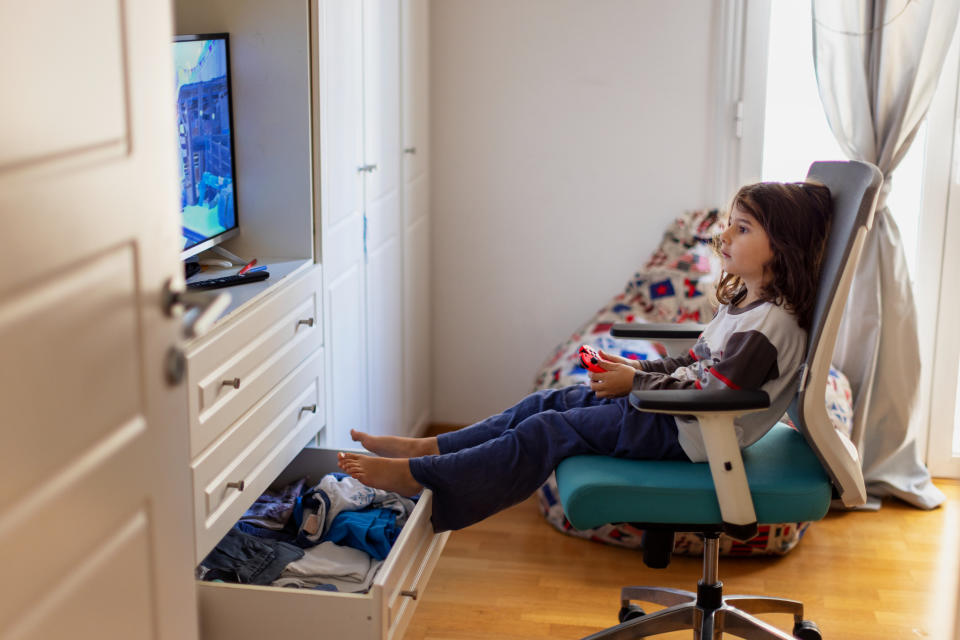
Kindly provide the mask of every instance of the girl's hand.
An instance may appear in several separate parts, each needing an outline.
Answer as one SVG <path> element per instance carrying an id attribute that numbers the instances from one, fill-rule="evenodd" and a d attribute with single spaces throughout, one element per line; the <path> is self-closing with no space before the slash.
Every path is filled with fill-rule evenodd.
<path id="1" fill-rule="evenodd" d="M 601 359 L 609 362 L 623 364 L 630 366 L 635 370 L 639 370 L 639 361 L 627 359 L 617 355 L 610 354 L 602 350 L 598 350 L 598 354 L 600 355 Z"/>
<path id="2" fill-rule="evenodd" d="M 601 373 L 591 372 L 589 377 L 591 381 L 590 386 L 599 398 L 616 397 L 627 395 L 632 389 L 635 369 L 632 365 L 619 362 L 612 362 L 605 360 L 600 360 L 599 365 L 607 371 Z"/>

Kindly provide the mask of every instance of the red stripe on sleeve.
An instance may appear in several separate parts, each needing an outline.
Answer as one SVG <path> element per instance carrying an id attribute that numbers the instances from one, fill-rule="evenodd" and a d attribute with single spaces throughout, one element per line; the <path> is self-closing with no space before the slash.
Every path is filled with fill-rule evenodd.
<path id="1" fill-rule="evenodd" d="M 732 389 L 736 390 L 740 390 L 740 387 L 718 372 L 716 371 L 715 367 L 710 369 L 710 373 L 723 382 L 727 386 Z"/>
<path id="2" fill-rule="evenodd" d="M 695 353 L 694 352 L 692 348 L 689 351 L 690 356 L 695 360 L 693 361 L 698 361 L 699 359 Z"/>

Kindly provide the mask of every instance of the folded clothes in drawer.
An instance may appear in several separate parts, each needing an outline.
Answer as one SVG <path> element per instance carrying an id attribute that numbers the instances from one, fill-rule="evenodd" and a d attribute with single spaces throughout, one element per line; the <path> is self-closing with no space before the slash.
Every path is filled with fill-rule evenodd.
<path id="1" fill-rule="evenodd" d="M 198 568 L 198 575 L 223 582 L 199 581 L 201 636 L 204 640 L 307 636 L 315 638 L 387 639 L 401 638 L 449 534 L 434 534 L 430 520 L 432 494 L 427 490 L 414 500 L 366 487 L 350 477 L 336 473 L 336 451 L 310 448 L 303 450 L 260 499 L 255 502 L 231 530 L 222 555 L 211 551 Z M 251 556 L 251 564 L 234 562 Z"/>
<path id="2" fill-rule="evenodd" d="M 389 553 L 401 530 L 415 507 L 415 500 L 393 493 L 371 488 L 342 473 L 328 473 L 314 486 L 309 486 L 305 477 L 277 490 L 269 490 L 258 499 L 200 564 L 197 574 L 202 580 L 352 592 L 363 592 L 369 589 L 376 572 Z"/>

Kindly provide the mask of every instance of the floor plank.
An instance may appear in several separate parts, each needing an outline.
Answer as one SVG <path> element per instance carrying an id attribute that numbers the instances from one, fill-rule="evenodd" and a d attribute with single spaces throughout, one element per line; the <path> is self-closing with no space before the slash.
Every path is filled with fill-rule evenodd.
<path id="1" fill-rule="evenodd" d="M 644 567 L 640 553 L 573 538 L 559 533 L 540 516 L 533 498 L 471 527 L 453 532 L 405 636 L 406 640 L 505 640 L 535 638 L 578 638 L 616 623 L 620 587 L 626 584 L 650 584 L 694 590 L 701 571 L 700 559 L 677 556 L 665 571 Z M 860 640 L 950 639 L 957 599 L 956 593 L 960 564 L 958 542 L 960 527 L 960 481 L 936 480 L 948 499 L 941 508 L 926 512 L 889 499 L 878 512 L 833 512 L 810 528 L 794 550 L 782 558 L 721 558 L 720 573 L 726 592 L 781 596 L 804 601 L 807 617 L 816 621 L 827 639 Z M 788 629 L 792 619 L 784 615 L 761 616 L 778 627 Z M 691 638 L 690 632 L 657 636 L 661 638 Z"/>

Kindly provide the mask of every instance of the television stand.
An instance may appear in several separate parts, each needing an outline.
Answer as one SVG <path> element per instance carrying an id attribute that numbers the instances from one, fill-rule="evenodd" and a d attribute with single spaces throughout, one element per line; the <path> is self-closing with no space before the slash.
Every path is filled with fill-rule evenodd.
<path id="1" fill-rule="evenodd" d="M 234 254 L 220 245 L 216 245 L 207 250 L 214 252 L 230 261 L 233 265 L 242 266 L 248 263 L 249 261 Z"/>

